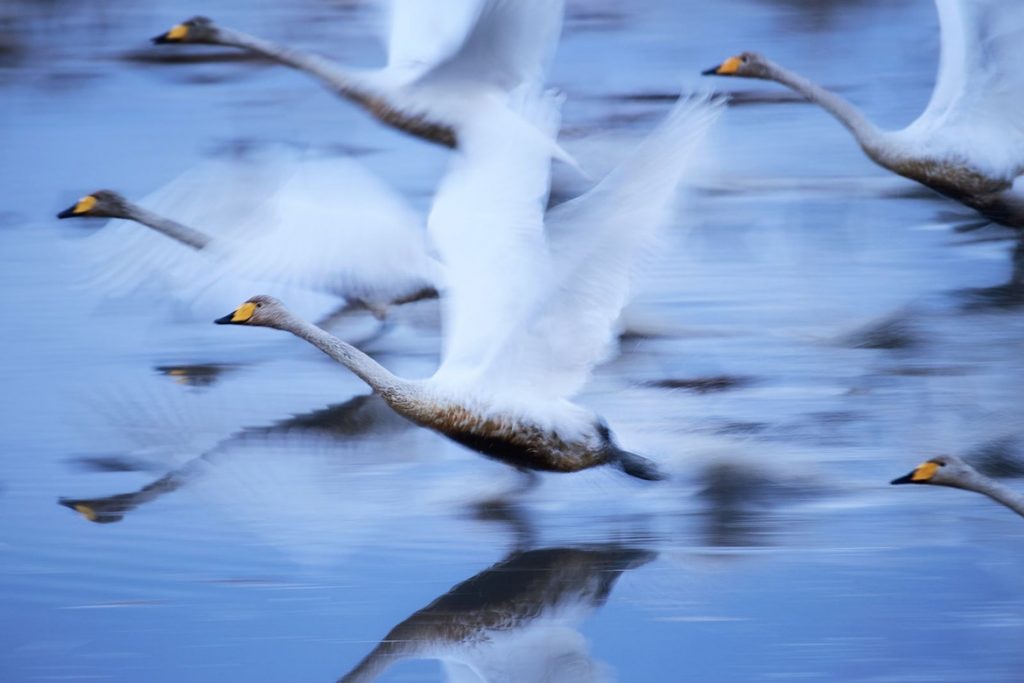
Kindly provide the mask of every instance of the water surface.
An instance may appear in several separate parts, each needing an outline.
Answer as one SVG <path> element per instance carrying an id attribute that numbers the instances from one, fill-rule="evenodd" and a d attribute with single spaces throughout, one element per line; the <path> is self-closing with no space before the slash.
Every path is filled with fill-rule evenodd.
<path id="1" fill-rule="evenodd" d="M 140 198 L 194 164 L 247 143 L 286 142 L 358 157 L 425 209 L 447 153 L 381 127 L 296 74 L 219 51 L 150 48 L 146 39 L 185 17 L 177 3 L 10 2 L 0 9 L 0 181 L 0 304 L 5 312 L 0 551 L 0 676 L 5 680 L 336 680 L 355 670 L 388 681 L 478 680 L 1018 681 L 1024 668 L 1024 525 L 1011 513 L 972 493 L 886 484 L 929 454 L 946 451 L 1012 461 L 1020 454 L 1024 336 L 1022 311 L 963 293 L 1009 280 L 1008 244 L 951 232 L 970 213 L 870 164 L 834 120 L 769 83 L 699 79 L 698 72 L 743 49 L 757 49 L 846 95 L 887 127 L 911 121 L 929 96 L 937 55 L 936 19 L 930 1 L 573 2 L 553 81 L 566 92 L 565 147 L 596 168 L 660 119 L 683 83 L 734 92 L 688 212 L 677 216 L 660 257 L 649 262 L 630 325 L 651 334 L 627 337 L 622 355 L 599 369 L 580 400 L 606 417 L 625 447 L 656 457 L 673 479 L 654 487 L 605 470 L 543 478 L 531 489 L 513 472 L 395 417 L 354 378 L 291 337 L 270 331 L 221 328 L 161 285 L 115 298 L 84 279 L 79 247 L 92 227 L 51 218 L 79 195 L 106 186 Z M 361 2 L 258 3 L 216 0 L 199 9 L 223 23 L 360 64 L 380 59 Z M 368 351 L 397 374 L 427 377 L 437 364 L 436 303 L 410 306 Z M 373 325 L 356 319 L 336 331 L 355 337 Z"/>

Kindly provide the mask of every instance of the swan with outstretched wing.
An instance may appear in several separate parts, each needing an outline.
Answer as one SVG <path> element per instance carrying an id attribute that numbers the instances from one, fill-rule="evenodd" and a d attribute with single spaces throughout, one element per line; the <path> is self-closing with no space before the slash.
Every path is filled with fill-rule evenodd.
<path id="1" fill-rule="evenodd" d="M 304 290 L 328 293 L 369 309 L 381 318 L 389 305 L 435 296 L 442 277 L 440 265 L 431 254 L 422 220 L 401 196 L 353 159 L 316 156 L 281 147 L 247 153 L 239 159 L 214 159 L 195 166 L 142 201 L 146 209 L 107 189 L 87 195 L 59 214 L 60 218 L 101 217 L 131 220 L 150 227 L 154 232 L 138 230 L 114 220 L 89 238 L 81 249 L 102 264 L 102 282 L 111 291 L 128 291 L 151 281 L 157 273 L 166 275 L 186 297 L 220 282 L 266 283 L 289 291 Z"/>
<path id="2" fill-rule="evenodd" d="M 694 160 L 698 146 L 721 108 L 704 97 L 680 101 L 664 121 L 621 165 L 591 191 L 549 212 L 545 227 L 545 209 L 550 181 L 550 160 L 541 136 L 511 134 L 499 116 L 480 117 L 465 127 L 462 141 L 438 190 L 428 223 L 428 232 L 446 268 L 448 286 L 442 301 L 444 344 L 442 363 L 432 378 L 415 381 L 397 377 L 357 349 L 293 315 L 276 299 L 258 295 L 216 322 L 285 329 L 313 344 L 366 381 L 400 414 L 481 453 L 523 469 L 569 472 L 609 463 L 640 479 L 663 478 L 652 461 L 619 448 L 602 418 L 571 400 L 613 339 L 613 323 L 629 295 L 630 276 L 639 257 L 660 231 Z M 515 112 L 543 132 L 557 128 L 559 102 L 553 96 L 524 94 Z"/>
<path id="3" fill-rule="evenodd" d="M 1024 3 L 1002 0 L 936 0 L 941 29 L 941 55 L 935 88 L 925 111 L 906 128 L 896 131 L 882 131 L 846 100 L 755 53 L 748 52 L 729 58 L 704 74 L 773 80 L 793 89 L 824 108 L 848 128 L 867 155 L 879 165 L 970 206 L 994 222 L 1017 228 L 1024 227 L 1024 80 Z"/>
<path id="4" fill-rule="evenodd" d="M 502 107 L 515 91 L 523 86 L 542 87 L 560 34 L 564 9 L 564 0 L 461 0 L 441 6 L 420 0 L 393 0 L 389 6 L 387 36 L 388 62 L 380 69 L 349 69 L 327 59 L 215 24 L 209 17 L 193 17 L 153 39 L 155 43 L 189 43 L 239 47 L 313 76 L 334 92 L 366 109 L 381 122 L 413 135 L 451 147 L 459 143 L 463 126 L 494 106 Z M 555 144 L 553 132 L 548 139 L 549 153 L 572 163 L 570 158 Z M 509 125 L 518 123 L 507 117 Z"/>

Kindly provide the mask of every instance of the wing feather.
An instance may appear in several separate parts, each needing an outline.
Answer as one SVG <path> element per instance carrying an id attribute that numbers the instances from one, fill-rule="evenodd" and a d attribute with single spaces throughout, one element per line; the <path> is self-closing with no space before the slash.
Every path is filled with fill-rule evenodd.
<path id="1" fill-rule="evenodd" d="M 970 158 L 979 160 L 995 175 L 1009 173 L 1013 178 L 1024 161 L 1024 77 L 1024 3 L 1004 0 L 936 0 L 941 30 L 941 54 L 936 85 L 926 110 L 908 129 L 920 133 L 936 133 Z"/>
<path id="2" fill-rule="evenodd" d="M 630 281 L 640 259 L 656 243 L 660 230 L 672 216 L 679 186 L 693 169 L 699 146 L 722 109 L 722 103 L 702 97 L 681 100 L 662 124 L 643 141 L 629 157 L 589 192 L 551 210 L 547 216 L 551 266 L 547 271 L 544 291 L 504 345 L 492 349 L 483 374 L 489 384 L 529 390 L 531 394 L 543 393 L 551 398 L 566 398 L 577 391 L 614 341 L 614 323 L 630 295 Z"/>

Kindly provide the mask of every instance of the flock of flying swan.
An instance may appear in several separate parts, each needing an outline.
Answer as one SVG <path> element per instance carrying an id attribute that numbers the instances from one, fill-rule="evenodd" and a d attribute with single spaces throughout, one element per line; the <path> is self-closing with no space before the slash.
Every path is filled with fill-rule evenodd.
<path id="1" fill-rule="evenodd" d="M 241 211 L 233 205 L 211 215 L 180 216 L 182 190 L 173 183 L 139 206 L 110 190 L 93 191 L 58 216 L 133 220 L 155 231 L 149 237 L 175 247 L 173 259 L 192 260 L 197 272 L 319 290 L 383 317 L 390 306 L 440 295 L 443 336 L 442 361 L 432 377 L 417 381 L 396 376 L 359 349 L 298 316 L 272 295 L 253 296 L 216 323 L 283 329 L 313 345 L 362 379 L 398 414 L 485 455 L 526 471 L 572 472 L 607 464 L 646 481 L 666 477 L 654 461 L 621 448 L 602 418 L 571 400 L 612 346 L 616 321 L 628 300 L 633 271 L 677 206 L 679 189 L 691 180 L 702 142 L 724 106 L 722 98 L 683 95 L 667 117 L 615 169 L 580 196 L 548 209 L 553 159 L 580 168 L 557 141 L 562 99 L 545 84 L 561 31 L 564 3 L 554 0 L 453 0 L 447 13 L 422 0 L 392 0 L 385 67 L 358 70 L 194 16 L 153 39 L 156 44 L 204 44 L 236 47 L 305 73 L 387 125 L 454 150 L 425 223 L 391 188 L 351 160 L 276 158 L 269 162 L 258 204 Z M 1024 72 L 1014 59 L 1024 47 L 1024 6 L 1005 0 L 936 0 L 941 28 L 941 55 L 936 85 L 926 110 L 903 131 L 882 131 L 845 99 L 751 51 L 729 58 L 704 74 L 773 80 L 795 90 L 836 117 L 875 163 L 973 208 L 987 220 L 1019 230 L 1024 228 L 1024 118 Z M 949 486 L 980 492 L 1024 516 L 1024 497 L 989 479 L 953 455 L 934 457 L 893 482 Z M 252 195 L 251 168 L 238 175 L 215 173 L 191 181 L 220 196 Z M 373 239 L 352 237 L 372 224 Z M 1021 238 L 1014 257 L 1024 261 Z"/>

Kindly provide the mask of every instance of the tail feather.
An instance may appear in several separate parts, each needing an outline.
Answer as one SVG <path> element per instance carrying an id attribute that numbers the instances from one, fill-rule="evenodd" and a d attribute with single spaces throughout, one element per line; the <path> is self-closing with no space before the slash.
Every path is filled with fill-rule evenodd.
<path id="1" fill-rule="evenodd" d="M 655 462 L 647 458 L 634 453 L 619 449 L 614 464 L 620 468 L 624 473 L 637 478 L 648 481 L 659 481 L 667 479 L 667 475 L 662 472 Z"/>

